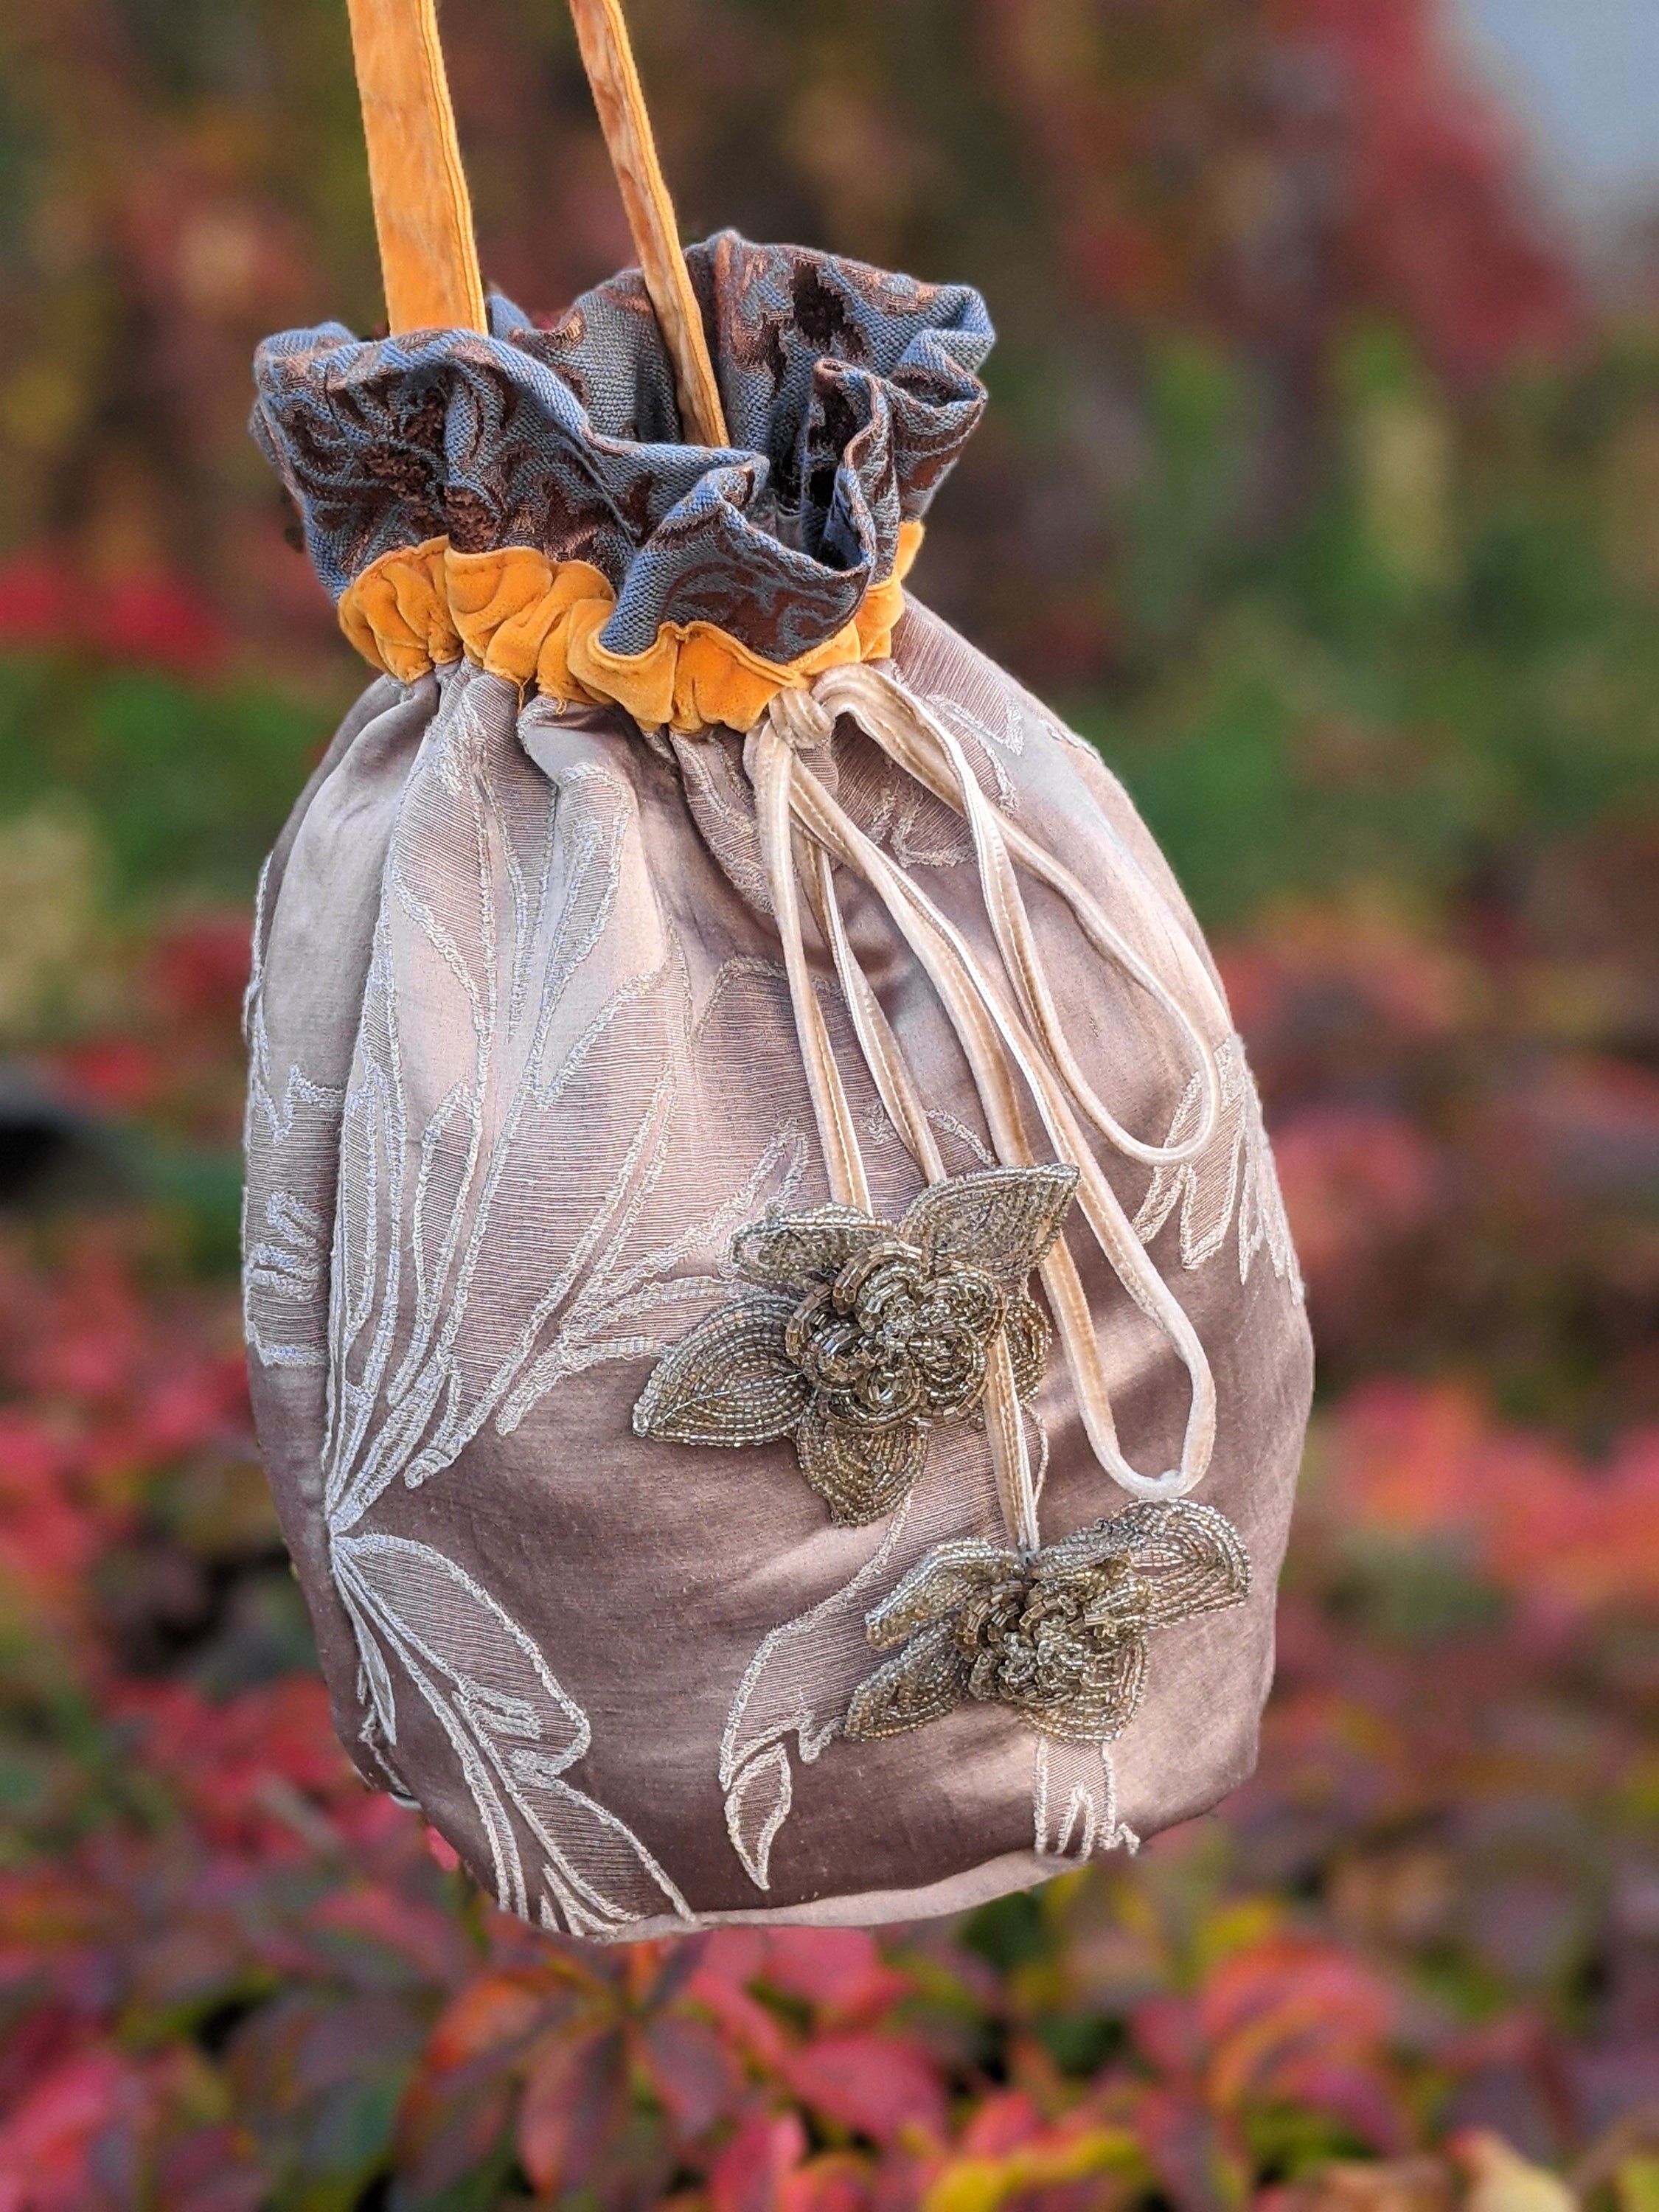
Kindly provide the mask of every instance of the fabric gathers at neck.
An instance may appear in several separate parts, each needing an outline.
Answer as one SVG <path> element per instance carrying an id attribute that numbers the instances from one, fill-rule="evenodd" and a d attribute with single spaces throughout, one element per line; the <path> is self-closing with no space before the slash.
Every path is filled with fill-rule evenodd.
<path id="1" fill-rule="evenodd" d="M 636 270 L 594 288 L 549 330 L 498 295 L 489 301 L 489 332 L 445 329 L 362 341 L 336 324 L 280 334 L 258 349 L 253 428 L 301 514 L 309 555 L 352 640 L 373 663 L 406 680 L 459 659 L 570 701 L 621 703 L 644 726 L 754 727 L 772 699 L 834 669 L 884 654 L 927 507 L 979 419 L 987 397 L 977 371 L 993 340 L 983 303 L 969 287 L 930 285 L 803 247 L 755 246 L 727 232 L 688 252 L 732 442 L 716 450 L 686 441 L 671 362 Z"/>
<path id="2" fill-rule="evenodd" d="M 406 684 L 464 656 L 487 672 L 563 703 L 618 704 L 637 724 L 687 733 L 714 725 L 750 731 L 782 690 L 805 690 L 829 668 L 885 659 L 904 603 L 903 584 L 922 542 L 923 525 L 909 520 L 900 525 L 894 573 L 866 593 L 853 618 L 825 641 L 787 663 L 768 659 L 712 622 L 662 623 L 653 643 L 642 652 L 622 654 L 606 647 L 601 635 L 617 605 L 616 589 L 596 567 L 581 560 L 554 561 L 531 546 L 462 553 L 443 536 L 381 555 L 346 588 L 337 608 L 343 633 L 370 664 Z"/>

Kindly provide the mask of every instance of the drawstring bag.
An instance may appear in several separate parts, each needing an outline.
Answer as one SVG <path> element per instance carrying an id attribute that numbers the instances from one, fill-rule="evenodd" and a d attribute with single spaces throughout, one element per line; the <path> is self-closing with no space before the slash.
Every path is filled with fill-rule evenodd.
<path id="1" fill-rule="evenodd" d="M 726 233 L 675 260 L 723 419 L 719 443 L 689 441 L 688 370 L 639 270 L 599 286 L 550 331 L 496 297 L 487 321 L 359 341 L 337 325 L 286 334 L 260 349 L 254 430 L 294 498 L 346 634 L 379 669 L 298 802 L 263 877 L 249 1002 L 246 1316 L 258 1431 L 345 1743 L 367 1780 L 412 1799 L 507 1909 L 577 1936 L 632 1939 L 728 1919 L 859 1923 L 955 1911 L 1074 1866 L 1205 1809 L 1249 1771 L 1271 1667 L 1273 1601 L 1310 1387 L 1301 1288 L 1252 1083 L 1212 964 L 1164 861 L 1098 755 L 905 592 L 929 502 L 981 414 L 990 327 L 978 295 Z"/>

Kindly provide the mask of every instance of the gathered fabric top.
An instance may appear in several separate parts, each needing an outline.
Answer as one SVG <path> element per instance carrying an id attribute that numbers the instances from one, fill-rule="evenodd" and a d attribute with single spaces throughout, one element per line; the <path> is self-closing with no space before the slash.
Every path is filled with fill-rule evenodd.
<path id="1" fill-rule="evenodd" d="M 687 252 L 734 444 L 718 450 L 682 441 L 672 368 L 639 272 L 628 270 L 587 293 L 549 331 L 497 295 L 489 301 L 491 335 L 450 330 L 361 342 L 337 324 L 278 335 L 258 349 L 252 432 L 302 510 L 310 555 L 354 645 L 405 683 L 464 653 L 489 671 L 559 699 L 620 702 L 642 726 L 751 727 L 780 690 L 804 688 L 829 666 L 884 656 L 927 507 L 982 413 L 986 394 L 976 374 L 994 336 L 981 298 L 969 286 L 930 286 L 806 248 L 756 246 L 727 231 Z"/>

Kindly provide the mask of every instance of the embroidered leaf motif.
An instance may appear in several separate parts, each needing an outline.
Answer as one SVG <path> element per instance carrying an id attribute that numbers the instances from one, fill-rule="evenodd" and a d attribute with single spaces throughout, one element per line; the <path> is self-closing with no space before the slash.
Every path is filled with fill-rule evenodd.
<path id="1" fill-rule="evenodd" d="M 1136 1711 L 1145 1688 L 1149 1630 L 1242 1601 L 1249 1590 L 1249 1564 L 1236 1530 L 1213 1509 L 1175 1501 L 1143 1504 L 1054 1546 L 1027 1554 L 970 1538 L 937 1546 L 867 1618 L 869 1640 L 881 1649 L 908 1638 L 897 1655 L 862 1684 L 849 1704 L 843 1732 L 853 1739 L 890 1736 L 937 1717 L 967 1698 L 1005 1704 L 1039 1733 L 1068 1742 L 1104 1744 L 1118 1735 Z"/>
<path id="2" fill-rule="evenodd" d="M 492 1596 L 447 1557 L 428 1545 L 380 1532 L 335 1537 L 331 1558 L 336 1583 L 350 1614 L 374 1685 L 375 1714 L 388 1745 L 398 1742 L 398 1716 L 383 1647 L 443 1730 L 468 1787 L 493 1863 L 497 1899 L 522 1916 L 531 1909 L 531 1880 L 520 1840 L 526 1831 L 542 1863 L 538 1916 L 544 1925 L 603 1939 L 623 1936 L 641 1919 L 667 1915 L 690 1920 L 690 1910 L 669 1876 L 620 1820 L 562 1778 L 588 1748 L 591 1732 L 586 1716 L 553 1675 L 534 1643 Z"/>
<path id="3" fill-rule="evenodd" d="M 1219 1108 L 1214 1136 L 1196 1158 L 1158 1169 L 1133 1224 L 1143 1243 L 1150 1244 L 1178 1212 L 1180 1254 L 1182 1267 L 1194 1270 L 1218 1253 L 1236 1218 L 1240 1281 L 1247 1282 L 1256 1255 L 1264 1253 L 1276 1276 L 1288 1283 L 1299 1300 L 1304 1289 L 1253 1079 L 1246 1062 L 1241 1037 L 1228 1037 L 1215 1053 Z M 1202 1104 L 1202 1080 L 1195 1075 L 1174 1112 L 1166 1141 L 1172 1147 L 1187 1140 L 1199 1127 Z"/>
<path id="4" fill-rule="evenodd" d="M 733 1448 L 773 1442 L 793 1432 L 810 1402 L 807 1384 L 785 1350 L 785 1331 L 794 1308 L 788 1298 L 757 1291 L 746 1293 L 705 1321 L 660 1362 L 635 1408 L 633 1421 L 636 1434 L 668 1442 Z"/>
<path id="5" fill-rule="evenodd" d="M 787 1748 L 776 1741 L 737 1774 L 726 1797 L 727 1832 L 750 1878 L 762 1891 L 769 1887 L 769 1862 L 772 1845 L 792 1808 L 793 1782 Z"/>
<path id="6" fill-rule="evenodd" d="M 1139 1849 L 1140 1837 L 1118 1816 L 1115 1777 L 1110 1751 L 1103 1746 L 1074 1744 L 1040 1735 L 1034 1741 L 1034 1844 L 1038 1856 L 1060 1858 L 1073 1865 L 1085 1864 L 1094 1854 L 1124 1848 L 1133 1854 Z"/>
<path id="7" fill-rule="evenodd" d="M 914 1540 L 916 1519 L 930 1527 L 937 1515 L 994 1510 L 994 1491 L 983 1442 L 965 1432 L 956 1441 L 969 1448 L 965 1453 L 947 1452 L 890 1517 L 866 1559 L 844 1584 L 763 1638 L 736 1692 L 721 1741 L 719 1770 L 729 1835 L 750 1880 L 763 1891 L 769 1887 L 771 1847 L 788 1814 L 793 1790 L 789 1737 L 804 1764 L 814 1763 L 838 1734 L 846 1698 L 865 1666 L 864 1614 L 870 1596 L 890 1574 L 901 1545 Z"/>
<path id="8" fill-rule="evenodd" d="M 390 1752 L 472 1826 L 476 1859 L 507 1907 L 573 1933 L 613 1937 L 685 1908 L 644 1843 L 569 1778 L 589 1731 L 532 1640 L 454 1559 L 378 1528 L 385 1499 L 442 1480 L 487 1425 L 510 1437 L 562 1382 L 604 1362 L 657 1358 L 726 1284 L 714 1267 L 741 1224 L 794 1196 L 805 1143 L 787 1119 L 753 1150 L 747 1117 L 708 1140 L 707 1201 L 690 1219 L 664 1201 L 672 1162 L 707 1091 L 697 1061 L 716 1027 L 739 1039 L 783 1004 L 784 980 L 765 963 L 734 957 L 715 972 L 700 1006 L 653 890 L 634 790 L 612 739 L 514 711 L 511 694 L 461 668 L 442 679 L 442 704 L 395 799 L 369 958 L 337 1097 L 288 1073 L 291 1045 L 272 1056 L 258 993 L 250 1016 L 256 1073 L 250 1147 L 251 1223 L 271 1231 L 255 1295 L 276 1358 L 327 1362 L 327 1435 L 317 1486 L 337 1589 L 359 1644 L 365 1739 L 391 1771 Z M 315 1262 L 304 1241 L 328 1213 L 333 1242 L 308 1305 L 289 1294 Z M 601 1046 L 612 1051 L 598 1126 L 588 1110 Z"/>
<path id="9" fill-rule="evenodd" d="M 1072 1167 L 992 1170 L 933 1185 L 896 1226 L 840 1205 L 769 1217 L 737 1235 L 731 1259 L 753 1283 L 663 1358 L 634 1411 L 635 1432 L 666 1441 L 737 1448 L 793 1435 L 803 1472 L 839 1524 L 860 1525 L 888 1515 L 910 1492 L 925 1463 L 931 1428 L 971 1416 L 985 1396 L 996 1341 L 1005 1332 L 1020 1399 L 1037 1389 L 1050 1341 L 1049 1326 L 1023 1286 L 1031 1267 L 1056 1237 L 1078 1179 Z"/>

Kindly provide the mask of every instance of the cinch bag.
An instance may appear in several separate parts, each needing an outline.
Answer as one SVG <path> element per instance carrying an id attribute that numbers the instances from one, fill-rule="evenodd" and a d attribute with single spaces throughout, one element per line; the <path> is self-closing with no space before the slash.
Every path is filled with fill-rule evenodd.
<path id="1" fill-rule="evenodd" d="M 968 1907 L 1200 1813 L 1249 1771 L 1271 1668 L 1274 1591 L 1310 1396 L 1303 1295 L 1252 1083 L 1201 936 L 1154 843 L 1097 754 L 904 591 L 929 501 L 981 414 L 990 328 L 978 295 L 725 233 L 686 257 L 730 435 L 723 449 L 683 441 L 673 366 L 638 273 L 600 285 L 549 331 L 496 298 L 488 335 L 453 328 L 362 343 L 337 325 L 273 338 L 259 351 L 255 431 L 303 512 L 312 558 L 350 637 L 383 672 L 346 719 L 265 867 L 249 997 L 246 1316 L 258 1432 L 344 1741 L 367 1781 L 412 1798 L 503 1905 L 554 1930 L 614 1940 L 728 1919 L 865 1923 Z"/>

